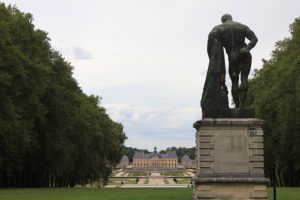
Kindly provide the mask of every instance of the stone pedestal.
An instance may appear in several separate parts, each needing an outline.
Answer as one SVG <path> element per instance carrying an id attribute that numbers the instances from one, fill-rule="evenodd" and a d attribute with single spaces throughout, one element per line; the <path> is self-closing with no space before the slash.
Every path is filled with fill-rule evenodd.
<path id="1" fill-rule="evenodd" d="M 205 118 L 193 124 L 197 131 L 196 135 L 197 153 L 197 173 L 194 179 L 195 185 L 193 193 L 193 200 L 206 200 L 210 199 L 221 200 L 253 200 L 258 199 L 263 200 L 267 200 L 267 194 L 266 185 L 268 181 L 264 175 L 264 155 L 263 132 L 262 127 L 265 121 L 254 118 Z"/>

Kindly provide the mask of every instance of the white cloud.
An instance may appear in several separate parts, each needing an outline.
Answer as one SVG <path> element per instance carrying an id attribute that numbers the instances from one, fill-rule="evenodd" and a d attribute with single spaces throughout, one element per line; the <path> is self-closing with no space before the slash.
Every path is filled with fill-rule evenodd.
<path id="1" fill-rule="evenodd" d="M 159 107 L 144 107 L 125 104 L 105 104 L 104 106 L 114 121 L 115 120 L 121 122 L 124 126 L 128 139 L 125 143 L 129 146 L 152 149 L 154 145 L 163 148 L 170 146 L 192 146 L 194 143 L 194 132 L 192 125 L 195 121 L 200 119 L 201 113 L 200 108 L 196 108 L 186 107 L 188 108 L 175 109 Z"/>
<path id="2" fill-rule="evenodd" d="M 89 52 L 82 46 L 72 44 L 70 41 L 61 39 L 56 39 L 58 40 L 52 40 L 51 42 L 54 49 L 60 52 L 68 61 L 73 60 L 73 61 L 80 60 L 89 60 L 93 59 L 93 57 L 90 52 Z"/>
<path id="3" fill-rule="evenodd" d="M 193 120 L 195 121 L 201 118 L 201 112 L 200 108 L 191 107 L 187 107 L 176 111 L 167 117 L 167 126 L 173 129 L 179 128 L 187 124 L 192 122 Z"/>
<path id="4" fill-rule="evenodd" d="M 86 60 L 87 59 L 91 59 L 93 58 L 89 52 L 85 50 L 81 47 L 77 46 L 74 46 L 72 49 L 73 58 L 76 59 Z"/>
<path id="5" fill-rule="evenodd" d="M 103 105 L 107 110 L 113 120 L 121 122 L 130 123 L 140 123 L 144 121 L 150 122 L 154 120 L 157 115 L 156 112 L 158 112 L 158 109 L 148 107 L 138 106 L 129 105 L 127 104 L 118 103 L 116 104 L 107 104 Z"/>

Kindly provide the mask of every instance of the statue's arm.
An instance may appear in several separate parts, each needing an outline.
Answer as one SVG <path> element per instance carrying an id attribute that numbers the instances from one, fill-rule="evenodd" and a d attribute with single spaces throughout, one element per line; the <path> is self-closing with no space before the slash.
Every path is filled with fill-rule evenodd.
<path id="1" fill-rule="evenodd" d="M 209 57 L 210 57 L 211 51 L 215 37 L 216 33 L 217 35 L 217 30 L 215 26 L 210 33 L 209 33 L 207 45 L 207 52 Z"/>
<path id="2" fill-rule="evenodd" d="M 213 35 L 210 33 L 208 37 L 207 47 L 207 51 L 209 58 L 210 56 L 210 54 L 213 42 Z"/>
<path id="3" fill-rule="evenodd" d="M 248 44 L 245 48 L 245 50 L 249 51 L 248 52 L 255 46 L 258 41 L 258 40 L 255 34 L 250 28 L 246 27 L 246 37 L 250 42 Z"/>

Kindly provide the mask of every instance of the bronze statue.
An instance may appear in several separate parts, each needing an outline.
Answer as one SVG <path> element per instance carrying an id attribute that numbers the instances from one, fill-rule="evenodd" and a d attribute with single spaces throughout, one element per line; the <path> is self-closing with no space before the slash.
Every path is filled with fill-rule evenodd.
<path id="1" fill-rule="evenodd" d="M 250 71 L 252 58 L 250 52 L 250 51 L 256 44 L 258 40 L 254 32 L 245 25 L 233 21 L 230 14 L 226 14 L 221 17 L 222 24 L 214 27 L 209 35 L 207 49 L 210 61 L 201 101 L 201 106 L 203 111 L 213 109 L 227 109 L 228 107 L 227 88 L 225 84 L 225 65 L 223 47 L 224 47 L 228 56 L 229 66 L 229 73 L 232 83 L 232 88 L 231 90 L 236 109 L 245 107 L 245 101 L 248 88 L 248 76 Z M 246 38 L 250 41 L 247 45 L 245 42 Z M 239 78 L 241 82 L 239 87 Z"/>

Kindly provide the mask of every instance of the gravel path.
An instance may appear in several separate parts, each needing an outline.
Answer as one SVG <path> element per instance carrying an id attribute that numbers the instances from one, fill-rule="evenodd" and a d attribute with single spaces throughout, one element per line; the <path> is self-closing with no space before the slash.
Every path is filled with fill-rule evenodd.
<path id="1" fill-rule="evenodd" d="M 185 172 L 190 176 L 195 176 L 195 174 L 191 172 Z"/>

